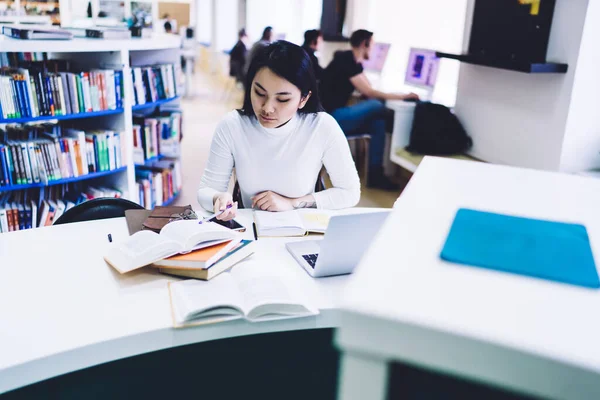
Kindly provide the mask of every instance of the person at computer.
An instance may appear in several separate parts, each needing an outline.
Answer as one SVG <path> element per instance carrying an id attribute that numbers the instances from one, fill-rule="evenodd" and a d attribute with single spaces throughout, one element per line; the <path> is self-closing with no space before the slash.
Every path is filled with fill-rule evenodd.
<path id="1" fill-rule="evenodd" d="M 319 61 L 315 54 L 315 52 L 319 51 L 321 47 L 323 40 L 323 36 L 320 30 L 313 29 L 311 30 L 307 30 L 304 34 L 304 43 L 302 47 L 307 53 L 311 60 L 317 81 L 317 83 L 321 81 L 324 69 L 320 66 Z"/>
<path id="2" fill-rule="evenodd" d="M 303 208 L 338 209 L 355 206 L 360 199 L 360 182 L 345 135 L 335 120 L 321 108 L 318 89 L 308 54 L 300 46 L 284 41 L 277 41 L 259 52 L 251 63 L 246 80 L 246 89 L 242 108 L 228 113 L 217 126 L 212 142 L 209 156 L 197 194 L 198 201 L 202 207 L 216 213 L 226 210 L 217 217 L 222 220 L 231 220 L 236 214 L 238 205 L 227 190 L 234 167 L 241 194 L 242 206 L 267 211 L 284 211 Z M 315 185 L 324 165 L 334 187 L 315 193 Z"/>
<path id="3" fill-rule="evenodd" d="M 237 82 L 243 82 L 244 78 L 244 70 L 246 62 L 247 48 L 245 42 L 247 39 L 246 29 L 242 28 L 238 33 L 238 42 L 234 46 L 230 52 L 230 76 L 235 77 Z"/>
<path id="4" fill-rule="evenodd" d="M 272 42 L 273 36 L 273 29 L 270 25 L 264 28 L 264 29 L 260 40 L 254 43 L 247 56 L 244 71 L 247 74 L 252 60 L 255 55 L 262 49 L 268 46 Z"/>
<path id="5" fill-rule="evenodd" d="M 336 52 L 332 61 L 325 69 L 320 87 L 324 109 L 331 114 L 339 124 L 346 135 L 362 134 L 367 133 L 371 135 L 367 186 L 387 190 L 395 190 L 399 188 L 385 176 L 383 169 L 385 138 L 385 106 L 382 100 L 397 100 L 418 99 L 417 95 L 413 93 L 404 94 L 388 93 L 374 89 L 363 71 L 362 62 L 370 58 L 371 46 L 373 42 L 373 32 L 361 29 L 354 32 L 350 37 L 351 50 Z M 347 106 L 354 89 L 368 99 L 357 104 Z"/>

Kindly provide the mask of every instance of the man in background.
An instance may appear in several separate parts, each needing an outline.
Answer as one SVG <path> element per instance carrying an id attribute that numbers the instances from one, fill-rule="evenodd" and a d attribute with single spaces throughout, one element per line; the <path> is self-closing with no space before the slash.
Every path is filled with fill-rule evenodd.
<path id="1" fill-rule="evenodd" d="M 396 100 L 419 99 L 415 93 L 399 94 L 383 92 L 373 88 L 363 71 L 362 62 L 370 58 L 371 46 L 373 42 L 373 33 L 362 29 L 354 32 L 350 37 L 351 50 L 336 52 L 333 59 L 324 71 L 321 86 L 321 97 L 324 108 L 335 118 L 346 135 L 371 134 L 367 186 L 387 190 L 398 190 L 399 186 L 390 181 L 385 175 L 383 168 L 385 140 L 385 119 L 386 109 L 383 100 Z M 352 94 L 355 90 L 368 99 L 353 105 L 347 106 Z"/>
<path id="2" fill-rule="evenodd" d="M 320 66 L 319 61 L 315 54 L 315 52 L 319 51 L 321 47 L 323 40 L 323 36 L 320 30 L 312 29 L 314 30 L 307 30 L 304 35 L 304 43 L 302 46 L 307 53 L 310 57 L 312 63 L 316 78 L 318 82 L 322 79 L 324 69 Z"/>
<path id="3" fill-rule="evenodd" d="M 246 62 L 247 48 L 245 42 L 247 39 L 247 35 L 245 29 L 241 29 L 238 33 L 238 40 L 237 42 L 230 52 L 230 59 L 229 63 L 230 67 L 230 76 L 235 77 L 237 82 L 243 82 L 245 76 L 244 71 Z"/>
<path id="4" fill-rule="evenodd" d="M 246 63 L 244 69 L 244 76 L 248 70 L 253 57 L 257 54 L 259 50 L 268 46 L 272 42 L 273 34 L 273 29 L 271 26 L 267 26 L 263 31 L 261 39 L 254 44 L 248 54 L 246 59 Z"/>

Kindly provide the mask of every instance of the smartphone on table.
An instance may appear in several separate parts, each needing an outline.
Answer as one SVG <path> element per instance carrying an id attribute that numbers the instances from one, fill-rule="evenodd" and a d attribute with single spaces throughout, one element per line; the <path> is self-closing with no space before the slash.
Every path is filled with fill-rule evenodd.
<path id="1" fill-rule="evenodd" d="M 209 220 L 210 222 L 214 222 L 220 225 L 238 232 L 244 232 L 246 231 L 246 227 L 245 227 L 233 219 L 228 221 L 225 221 L 219 220 L 215 217 Z"/>

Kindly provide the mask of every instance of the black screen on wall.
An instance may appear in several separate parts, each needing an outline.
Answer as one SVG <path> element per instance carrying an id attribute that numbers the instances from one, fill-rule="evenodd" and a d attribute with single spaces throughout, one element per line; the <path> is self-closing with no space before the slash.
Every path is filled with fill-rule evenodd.
<path id="1" fill-rule="evenodd" d="M 476 0 L 471 31 L 469 47 L 469 55 L 494 60 L 514 60 L 528 62 L 545 62 L 552 20 L 556 0 L 539 0 L 539 9 L 533 4 L 523 4 L 518 0 Z"/>
<path id="2" fill-rule="evenodd" d="M 323 34 L 324 40 L 337 40 L 342 38 L 343 34 L 342 35 L 346 11 L 347 0 L 323 0 L 322 5 L 321 27 L 320 28 Z"/>

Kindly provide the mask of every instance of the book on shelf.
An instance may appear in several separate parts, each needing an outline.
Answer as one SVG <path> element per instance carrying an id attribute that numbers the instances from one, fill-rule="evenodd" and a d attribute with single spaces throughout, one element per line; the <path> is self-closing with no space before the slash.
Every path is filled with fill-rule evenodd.
<path id="1" fill-rule="evenodd" d="M 181 190 L 182 185 L 181 164 L 179 160 L 169 159 L 164 159 L 146 165 L 141 168 L 136 168 L 136 184 L 140 201 L 139 204 L 148 209 L 162 205 L 169 200 L 174 198 Z"/>
<path id="2" fill-rule="evenodd" d="M 2 26 L 2 34 L 11 38 L 33 40 L 71 40 L 73 36 L 72 32 L 54 27 L 50 27 L 35 25 L 26 25 L 13 24 Z"/>
<path id="3" fill-rule="evenodd" d="M 182 135 L 182 113 L 179 111 L 171 111 L 155 117 L 145 117 L 134 114 L 133 135 L 134 147 L 133 156 L 135 164 L 142 164 L 147 160 L 159 156 L 174 158 L 180 157 L 180 142 Z"/>
<path id="4" fill-rule="evenodd" d="M 41 61 L 43 62 L 31 61 L 19 62 L 20 67 L 11 67 L 0 70 L 0 118 L 7 120 L 21 118 L 30 118 L 60 116 L 90 112 L 96 112 L 123 108 L 123 96 L 124 86 L 122 70 L 96 69 L 88 71 L 76 71 L 69 62 L 62 60 Z"/>
<path id="5" fill-rule="evenodd" d="M 170 275 L 205 280 L 209 280 L 230 268 L 254 253 L 254 240 L 238 240 L 213 246 L 186 254 L 176 255 L 155 263 L 152 266 L 159 269 L 159 272 Z"/>
<path id="6" fill-rule="evenodd" d="M 40 61 L 44 61 L 45 57 L 45 53 L 41 52 L 0 52 L 0 67 L 8 67 L 18 65 L 22 62 Z"/>
<path id="7" fill-rule="evenodd" d="M 319 313 L 316 307 L 303 292 L 297 278 L 265 266 L 258 265 L 250 260 L 239 263 L 233 267 L 230 272 L 223 273 L 209 281 L 193 280 L 185 280 L 177 282 L 170 282 L 169 287 L 173 326 L 177 328 L 242 319 L 252 322 L 268 321 L 282 319 L 313 316 Z"/>
<path id="8" fill-rule="evenodd" d="M 159 233 L 147 230 L 143 230 L 132 235 L 120 243 L 112 243 L 104 258 L 111 266 L 121 273 L 125 273 L 140 268 L 176 254 L 188 252 L 232 240 L 238 237 L 238 233 L 214 223 L 201 223 L 197 220 L 181 220 L 168 223 Z"/>
<path id="9" fill-rule="evenodd" d="M 90 27 L 85 30 L 85 37 L 89 38 L 108 39 L 131 39 L 131 32 L 128 28 L 110 27 Z"/>
<path id="10" fill-rule="evenodd" d="M 85 131 L 74 129 L 64 129 L 60 125 L 50 124 L 36 124 L 38 125 L 7 126 L 5 130 L 0 129 L 0 191 L 3 186 L 22 185 L 37 183 L 47 184 L 51 182 L 63 179 L 84 176 L 90 173 L 115 170 L 125 166 L 125 142 L 122 138 L 122 133 L 111 131 Z"/>
<path id="11" fill-rule="evenodd" d="M 178 84 L 176 76 L 176 70 L 174 64 L 162 64 L 153 66 L 133 67 L 131 69 L 133 83 L 131 97 L 134 101 L 133 105 L 141 105 L 175 97 L 178 95 L 177 88 Z"/>
<path id="12" fill-rule="evenodd" d="M 104 187 L 96 187 L 90 186 L 80 190 L 70 189 L 65 185 L 56 185 L 58 186 L 48 187 L 44 197 L 37 196 L 30 191 L 0 192 L 0 233 L 9 232 L 52 225 L 63 213 L 78 204 L 95 198 L 106 197 L 121 197 L 121 191 Z"/>
<path id="13" fill-rule="evenodd" d="M 303 236 L 310 232 L 317 233 L 325 233 L 329 222 L 329 214 L 321 211 L 305 209 L 307 210 L 296 210 L 280 212 L 273 212 L 256 210 L 253 212 L 258 236 L 270 237 Z"/>

